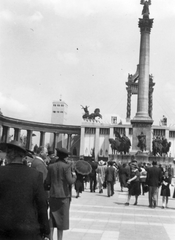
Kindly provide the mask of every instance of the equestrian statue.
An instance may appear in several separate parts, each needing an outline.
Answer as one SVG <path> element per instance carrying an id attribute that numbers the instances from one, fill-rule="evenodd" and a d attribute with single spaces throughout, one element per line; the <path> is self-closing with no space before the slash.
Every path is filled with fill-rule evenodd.
<path id="1" fill-rule="evenodd" d="M 156 136 L 152 142 L 152 152 L 154 156 L 162 156 L 162 154 L 163 154 L 167 155 L 169 151 L 171 146 L 171 142 L 168 142 L 166 138 L 164 137 Z"/>
<path id="2" fill-rule="evenodd" d="M 84 108 L 81 104 L 81 106 L 84 111 L 83 117 L 82 115 L 83 120 L 87 121 L 91 121 L 95 122 L 96 121 L 97 122 L 96 118 L 99 117 L 97 118 L 102 119 L 102 115 L 100 113 L 100 109 L 98 108 L 97 107 L 94 111 L 94 113 L 89 114 L 89 109 L 88 111 L 89 106 L 85 106 Z"/>
<path id="3" fill-rule="evenodd" d="M 115 151 L 119 152 L 120 154 L 124 154 L 129 153 L 129 148 L 130 150 L 131 144 L 130 140 L 125 134 L 125 132 L 122 137 L 121 137 L 119 132 L 117 131 L 114 132 L 115 136 L 115 139 L 109 138 L 109 143 L 111 144 L 112 154 L 115 154 Z"/>

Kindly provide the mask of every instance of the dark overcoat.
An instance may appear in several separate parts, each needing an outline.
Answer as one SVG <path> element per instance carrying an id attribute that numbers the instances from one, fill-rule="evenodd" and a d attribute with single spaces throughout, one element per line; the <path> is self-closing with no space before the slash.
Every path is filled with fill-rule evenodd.
<path id="1" fill-rule="evenodd" d="M 59 158 L 58 162 L 49 165 L 48 169 L 48 173 L 47 177 L 45 181 L 45 186 L 47 190 L 50 185 L 50 223 L 51 227 L 55 227 L 60 230 L 65 230 L 69 229 L 69 212 L 71 193 L 71 185 L 75 182 L 76 178 L 77 177 L 72 175 L 71 165 L 65 161 L 60 159 Z"/>
<path id="2" fill-rule="evenodd" d="M 15 163 L 0 167 L 0 239 L 3 240 L 9 239 L 18 240 L 36 240 L 40 239 L 41 234 L 48 235 L 50 231 L 49 226 L 47 211 L 47 205 L 45 193 L 43 185 L 42 176 L 38 171 L 22 164 Z"/>
<path id="3" fill-rule="evenodd" d="M 161 183 L 162 177 L 162 172 L 160 168 L 156 166 L 154 166 L 147 169 L 147 176 L 146 181 L 148 185 L 148 186 L 155 187 L 159 187 Z"/>

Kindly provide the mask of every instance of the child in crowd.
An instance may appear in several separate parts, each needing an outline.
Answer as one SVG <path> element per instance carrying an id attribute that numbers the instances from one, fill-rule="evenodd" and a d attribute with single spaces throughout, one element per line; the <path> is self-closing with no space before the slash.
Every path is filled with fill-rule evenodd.
<path id="1" fill-rule="evenodd" d="M 166 206 L 167 209 L 168 205 L 168 198 L 170 195 L 170 187 L 169 187 L 171 183 L 171 179 L 168 173 L 168 171 L 165 171 L 163 174 L 162 180 L 161 193 L 160 195 L 162 196 L 162 206 L 163 210 Z"/>

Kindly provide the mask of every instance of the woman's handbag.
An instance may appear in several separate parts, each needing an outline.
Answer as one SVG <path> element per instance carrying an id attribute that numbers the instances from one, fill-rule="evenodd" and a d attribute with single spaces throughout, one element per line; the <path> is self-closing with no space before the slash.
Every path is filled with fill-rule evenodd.
<path id="1" fill-rule="evenodd" d="M 103 188 L 106 188 L 106 181 L 104 181 L 103 184 Z"/>
<path id="2" fill-rule="evenodd" d="M 145 193 L 149 191 L 149 186 L 148 185 L 144 185 L 143 189 Z"/>

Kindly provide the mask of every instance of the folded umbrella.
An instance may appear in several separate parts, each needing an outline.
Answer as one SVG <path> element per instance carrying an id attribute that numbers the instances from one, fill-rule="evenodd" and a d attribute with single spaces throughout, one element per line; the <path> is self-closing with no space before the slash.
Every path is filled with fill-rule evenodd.
<path id="1" fill-rule="evenodd" d="M 91 165 L 87 162 L 83 160 L 78 160 L 75 164 L 75 169 L 77 172 L 78 173 L 83 175 L 87 175 L 91 173 L 92 169 Z"/>

